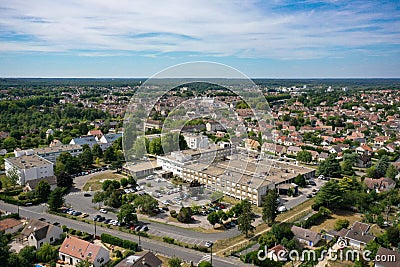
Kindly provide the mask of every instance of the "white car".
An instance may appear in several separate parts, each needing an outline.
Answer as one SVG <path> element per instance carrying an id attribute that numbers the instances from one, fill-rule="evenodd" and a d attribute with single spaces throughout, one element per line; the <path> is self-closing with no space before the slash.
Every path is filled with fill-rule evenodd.
<path id="1" fill-rule="evenodd" d="M 108 211 L 104 209 L 100 209 L 99 212 L 106 214 L 107 212 Z"/>
<path id="2" fill-rule="evenodd" d="M 279 206 L 278 209 L 279 212 L 282 212 L 287 211 L 287 208 L 284 206 Z"/>
<path id="3" fill-rule="evenodd" d="M 213 244 L 213 242 L 209 241 L 208 240 L 205 244 L 205 247 L 210 248 Z"/>

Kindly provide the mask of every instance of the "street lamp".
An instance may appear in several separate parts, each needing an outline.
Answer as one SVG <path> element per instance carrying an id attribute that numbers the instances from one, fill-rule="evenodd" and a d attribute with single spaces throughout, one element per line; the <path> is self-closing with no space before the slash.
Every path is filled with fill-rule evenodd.
<path id="1" fill-rule="evenodd" d="M 206 247 L 210 248 L 210 262 L 212 266 L 212 248 L 214 243 L 210 241 L 207 241 L 205 245 Z"/>

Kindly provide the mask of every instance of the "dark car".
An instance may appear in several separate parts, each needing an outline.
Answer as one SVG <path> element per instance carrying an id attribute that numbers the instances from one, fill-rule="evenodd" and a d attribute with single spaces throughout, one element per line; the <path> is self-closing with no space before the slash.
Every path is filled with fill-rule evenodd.
<path id="1" fill-rule="evenodd" d="M 139 225 L 135 227 L 134 230 L 136 231 L 140 231 L 141 228 L 143 228 Z"/>
<path id="2" fill-rule="evenodd" d="M 88 193 L 84 193 L 84 197 L 90 197 L 92 195 Z"/>
<path id="3" fill-rule="evenodd" d="M 309 181 L 309 185 L 316 186 L 316 183 L 313 181 Z"/>
<path id="4" fill-rule="evenodd" d="M 98 218 L 97 221 L 100 222 L 107 220 L 106 219 L 106 218 L 102 216 Z"/>
<path id="5" fill-rule="evenodd" d="M 308 198 L 312 198 L 314 196 L 312 194 L 308 194 L 307 197 Z"/>
<path id="6" fill-rule="evenodd" d="M 103 222 L 106 224 L 110 224 L 108 223 L 113 219 L 107 219 Z"/>

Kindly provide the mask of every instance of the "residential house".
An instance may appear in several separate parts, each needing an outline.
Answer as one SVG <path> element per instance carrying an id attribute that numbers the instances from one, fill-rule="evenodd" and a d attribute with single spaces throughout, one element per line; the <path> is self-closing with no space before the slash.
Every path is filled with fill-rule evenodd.
<path id="1" fill-rule="evenodd" d="M 357 158 L 356 167 L 363 168 L 367 168 L 371 167 L 372 161 L 371 161 L 372 159 L 370 155 L 362 154 L 364 155 L 361 155 Z"/>
<path id="2" fill-rule="evenodd" d="M 374 267 L 398 267 L 400 263 L 400 253 L 397 251 L 392 250 L 382 247 L 380 247 L 377 252 L 376 255 L 374 262 L 375 262 Z"/>
<path id="3" fill-rule="evenodd" d="M 224 126 L 217 122 L 210 122 L 206 123 L 206 130 L 209 132 L 214 132 L 224 130 Z"/>
<path id="4" fill-rule="evenodd" d="M 81 239 L 71 236 L 67 236 L 64 240 L 59 250 L 59 259 L 68 264 L 74 266 L 80 262 L 87 259 L 95 267 L 103 266 L 110 260 L 109 251 L 100 245 L 97 245 Z"/>
<path id="5" fill-rule="evenodd" d="M 93 136 L 98 138 L 99 140 L 103 135 L 103 134 L 101 130 L 97 129 L 98 130 L 92 130 L 88 131 L 87 135 L 89 136 Z"/>
<path id="6" fill-rule="evenodd" d="M 251 149 L 256 150 L 260 147 L 260 143 L 256 140 L 249 138 L 247 140 L 246 138 L 245 144 L 245 148 L 247 149 Z"/>
<path id="7" fill-rule="evenodd" d="M 5 155 L 7 154 L 7 150 L 5 149 L 0 149 L 0 155 L 4 156 Z"/>
<path id="8" fill-rule="evenodd" d="M 386 144 L 384 143 L 389 140 L 389 137 L 387 136 L 378 136 L 374 138 L 374 146 L 377 147 L 382 147 Z"/>
<path id="9" fill-rule="evenodd" d="M 96 144 L 98 143 L 95 136 L 89 135 L 87 136 L 82 136 L 75 138 L 72 139 L 69 144 L 78 145 L 82 146 L 85 145 L 89 145 L 90 148 L 92 148 L 94 144 Z"/>
<path id="10" fill-rule="evenodd" d="M 319 162 L 324 161 L 329 157 L 329 154 L 324 152 L 321 152 L 318 157 L 318 160 Z"/>
<path id="11" fill-rule="evenodd" d="M 45 243 L 52 243 L 57 240 L 61 238 L 63 232 L 61 228 L 52 224 L 36 219 L 31 219 L 21 232 L 24 240 L 28 242 L 29 246 L 34 246 L 38 249 Z"/>
<path id="12" fill-rule="evenodd" d="M 291 229 L 294 235 L 294 236 L 299 242 L 311 247 L 313 247 L 321 240 L 321 236 L 320 234 L 315 232 L 308 229 L 305 229 L 294 225 Z"/>
<path id="13" fill-rule="evenodd" d="M 375 236 L 369 234 L 368 231 L 370 227 L 370 225 L 356 221 L 352 226 L 347 232 L 344 238 L 346 239 L 348 245 L 355 248 L 362 249 L 369 242 L 375 239 Z"/>
<path id="14" fill-rule="evenodd" d="M 285 261 L 288 255 L 288 250 L 282 245 L 279 244 L 268 250 L 267 257 L 272 260 L 277 261 Z"/>
<path id="15" fill-rule="evenodd" d="M 6 234 L 12 234 L 18 231 L 22 226 L 22 222 L 14 218 L 7 218 L 3 220 L 0 220 L 0 232 L 4 232 Z"/>
<path id="16" fill-rule="evenodd" d="M 362 145 L 358 147 L 357 146 L 356 151 L 357 153 L 363 155 L 361 154 L 372 155 L 373 153 L 373 152 L 372 148 L 367 145 Z"/>
<path id="17" fill-rule="evenodd" d="M 162 262 L 153 252 L 149 251 L 142 251 L 144 252 L 139 252 L 134 254 L 134 255 L 129 256 L 118 263 L 115 267 L 160 267 L 162 266 Z"/>
<path id="18" fill-rule="evenodd" d="M 378 179 L 369 178 L 365 178 L 364 181 L 364 182 L 369 189 L 374 190 L 378 193 L 384 191 L 382 192 L 387 191 L 392 189 L 395 188 L 396 184 L 392 179 L 383 177 Z"/>
<path id="19" fill-rule="evenodd" d="M 287 153 L 288 155 L 292 155 L 296 156 L 298 152 L 299 152 L 303 150 L 299 147 L 295 146 L 289 146 L 287 149 Z"/>

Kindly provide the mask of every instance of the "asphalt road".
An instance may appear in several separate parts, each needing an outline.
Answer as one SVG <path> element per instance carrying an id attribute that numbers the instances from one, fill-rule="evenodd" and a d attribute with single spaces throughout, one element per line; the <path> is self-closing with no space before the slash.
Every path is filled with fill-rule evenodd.
<path id="1" fill-rule="evenodd" d="M 154 221 L 148 221 L 142 218 L 141 221 L 148 224 L 150 234 L 163 237 L 164 236 L 168 236 L 180 241 L 191 244 L 204 245 L 206 241 L 214 241 L 221 239 L 225 239 L 240 235 L 240 233 L 236 227 L 222 232 L 214 233 L 205 233 L 199 232 L 185 228 L 179 227 L 173 225 L 169 225 L 164 223 L 158 223 Z M 73 192 L 64 197 L 66 204 L 70 205 L 76 210 L 90 214 L 90 218 L 92 218 L 96 215 L 99 214 L 108 218 L 112 219 L 116 219 L 116 214 L 109 212 L 106 214 L 102 214 L 94 207 L 97 205 L 92 203 L 92 196 L 88 197 L 84 197 L 84 192 Z M 43 210 L 39 207 L 29 207 L 29 209 L 33 209 L 38 212 Z M 95 193 L 91 192 L 89 193 L 92 195 Z"/>
<path id="2" fill-rule="evenodd" d="M 141 245 L 143 249 L 149 250 L 170 257 L 176 256 L 188 262 L 192 261 L 195 265 L 201 260 L 211 258 L 207 254 L 173 245 L 141 237 Z M 41 208 L 42 212 L 32 209 L 34 207 L 20 207 L 20 216 L 28 218 L 45 218 L 47 222 L 53 223 L 57 222 L 68 227 L 93 234 L 94 234 L 94 225 L 89 224 L 58 216 L 51 214 L 45 213 L 45 206 L 35 206 L 36 210 Z M 136 242 L 138 242 L 138 236 L 102 227 L 97 227 L 96 232 L 97 236 L 103 233 L 111 234 L 118 237 Z M 219 267 L 249 266 L 251 265 L 245 265 L 237 260 L 229 258 L 223 258 L 213 255 L 213 265 Z M 5 203 L 0 200 L 0 209 L 10 212 L 15 213 L 17 212 L 17 206 Z"/>

